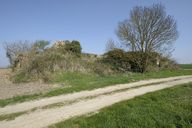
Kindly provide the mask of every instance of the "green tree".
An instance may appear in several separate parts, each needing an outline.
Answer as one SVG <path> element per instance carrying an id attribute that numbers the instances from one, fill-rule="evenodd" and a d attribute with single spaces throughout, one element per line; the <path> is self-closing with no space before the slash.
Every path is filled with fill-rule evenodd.
<path id="1" fill-rule="evenodd" d="M 72 42 L 68 43 L 65 44 L 65 49 L 66 51 L 76 55 L 79 56 L 81 55 L 81 52 L 82 48 L 79 41 L 77 41 L 73 40 Z"/>
<path id="2" fill-rule="evenodd" d="M 37 51 L 44 51 L 46 47 L 47 46 L 51 43 L 48 41 L 43 40 L 39 40 L 35 42 L 34 47 Z"/>

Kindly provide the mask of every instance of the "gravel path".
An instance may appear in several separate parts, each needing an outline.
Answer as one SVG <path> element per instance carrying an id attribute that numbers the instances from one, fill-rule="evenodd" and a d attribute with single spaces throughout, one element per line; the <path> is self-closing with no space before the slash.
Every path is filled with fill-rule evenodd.
<path id="1" fill-rule="evenodd" d="M 27 111 L 29 106 L 35 104 L 34 106 L 29 109 L 36 107 L 39 102 L 40 106 L 44 105 L 48 103 L 50 104 L 54 102 L 55 100 L 58 102 L 66 100 L 73 100 L 76 98 L 88 96 L 97 94 L 98 96 L 94 97 L 90 99 L 83 99 L 80 101 L 75 102 L 71 104 L 66 105 L 54 108 L 42 109 L 37 110 L 30 113 L 25 114 L 18 117 L 14 120 L 4 121 L 0 121 L 0 128 L 39 128 L 46 127 L 55 123 L 68 119 L 72 117 L 86 114 L 100 110 L 100 109 L 111 105 L 115 103 L 133 98 L 136 96 L 142 95 L 147 93 L 152 92 L 177 85 L 192 82 L 192 76 L 184 76 L 180 77 L 174 77 L 163 79 L 159 79 L 153 80 L 143 81 L 127 84 L 118 85 L 104 88 L 98 89 L 91 91 L 85 91 L 77 93 L 65 95 L 49 98 L 23 103 L 4 107 L 5 108 L 0 108 L 1 116 L 3 112 L 4 114 L 16 112 L 20 111 L 23 109 L 28 108 L 26 109 Z M 100 95 L 104 92 L 108 92 L 115 91 L 121 89 L 125 89 L 131 87 L 139 86 L 147 84 L 149 84 L 150 85 L 134 88 L 127 90 L 123 90 L 109 94 L 105 95 Z M 162 83 L 157 83 L 159 82 L 164 82 Z M 22 109 L 19 108 L 21 107 Z"/>

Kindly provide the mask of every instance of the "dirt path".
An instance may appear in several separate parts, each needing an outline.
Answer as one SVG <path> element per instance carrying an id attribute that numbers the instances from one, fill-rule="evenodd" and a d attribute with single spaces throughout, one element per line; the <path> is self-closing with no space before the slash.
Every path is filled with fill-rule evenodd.
<path id="1" fill-rule="evenodd" d="M 58 96 L 56 96 L 49 98 L 44 98 L 39 100 L 35 100 L 22 103 L 11 105 L 7 106 L 3 108 L 0 108 L 0 115 L 5 114 L 7 114 L 19 112 L 26 111 L 30 110 L 34 108 L 38 108 L 52 104 L 56 103 L 63 102 L 80 99 L 81 97 L 81 99 L 86 97 L 95 96 L 107 93 L 112 92 L 119 90 L 126 89 L 134 87 L 142 86 L 148 84 L 163 82 L 169 81 L 173 81 L 178 79 L 182 79 L 191 78 L 192 76 L 190 75 L 188 76 L 182 76 L 165 78 L 157 79 L 144 80 L 132 83 L 126 84 L 122 84 L 111 86 L 106 87 L 92 90 L 90 91 L 83 91 L 75 93 L 62 95 Z"/>
<path id="2" fill-rule="evenodd" d="M 37 107 L 59 102 L 62 102 L 66 100 L 73 100 L 82 97 L 92 96 L 94 95 L 97 97 L 93 97 L 88 99 L 83 99 L 79 101 L 74 102 L 74 103 L 58 107 L 51 108 L 45 109 L 39 109 L 30 113 L 24 114 L 18 117 L 14 120 L 6 121 L 0 121 L 0 128 L 39 128 L 46 127 L 52 124 L 71 118 L 71 117 L 86 114 L 92 112 L 98 111 L 100 109 L 121 101 L 130 99 L 135 97 L 136 96 L 142 95 L 146 93 L 155 91 L 181 84 L 185 83 L 192 82 L 192 76 L 183 76 L 181 77 L 174 77 L 162 79 L 150 80 L 143 81 L 127 84 L 118 85 L 104 88 L 98 89 L 91 91 L 85 91 L 77 93 L 65 95 L 49 98 L 18 104 L 9 106 L 2 108 L 0 108 L 0 115 L 5 114 L 23 111 L 23 109 L 28 110 Z M 135 88 L 130 88 L 136 86 L 142 86 Z M 104 94 L 107 92 L 112 92 L 114 93 Z M 121 90 L 117 92 L 113 92 L 117 90 Z M 141 85 L 146 85 L 147 83 L 147 86 L 143 86 Z M 127 91 L 127 87 L 132 89 L 128 89 Z M 159 82 L 163 82 L 164 83 L 159 83 Z M 123 90 L 120 89 L 125 89 Z"/>

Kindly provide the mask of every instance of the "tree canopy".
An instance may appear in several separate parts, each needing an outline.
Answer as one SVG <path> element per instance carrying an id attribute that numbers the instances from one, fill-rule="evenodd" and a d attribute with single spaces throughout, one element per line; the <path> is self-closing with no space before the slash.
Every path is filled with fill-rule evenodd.
<path id="1" fill-rule="evenodd" d="M 176 22 L 172 16 L 166 14 L 165 7 L 160 4 L 156 4 L 149 7 L 144 7 L 138 6 L 132 9 L 130 13 L 130 18 L 123 21 L 119 23 L 117 31 L 117 35 L 121 41 L 123 45 L 131 51 L 139 52 L 143 52 L 145 55 L 143 62 L 143 71 L 145 71 L 148 64 L 148 55 L 153 52 L 161 52 L 164 48 L 164 50 L 171 46 L 174 41 L 178 38 L 178 34 Z"/>

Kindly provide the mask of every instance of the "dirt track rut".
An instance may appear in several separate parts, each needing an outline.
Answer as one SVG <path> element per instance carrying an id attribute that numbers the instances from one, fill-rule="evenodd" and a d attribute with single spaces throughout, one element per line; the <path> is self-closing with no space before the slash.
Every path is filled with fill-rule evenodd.
<path id="1" fill-rule="evenodd" d="M 115 103 L 133 98 L 136 96 L 142 95 L 146 93 L 155 91 L 181 84 L 192 82 L 192 76 L 181 76 L 179 77 L 175 77 L 159 79 L 147 80 L 132 83 L 113 86 L 97 89 L 90 91 L 84 91 L 76 93 L 64 95 L 48 98 L 32 101 L 22 103 L 14 105 L 10 105 L 0 109 L 0 115 L 4 115 L 19 112 L 30 110 L 37 107 L 42 107 L 51 104 L 56 103 L 73 100 L 81 98 L 85 98 L 70 104 L 52 108 L 44 109 L 38 109 L 30 113 L 24 114 L 18 117 L 13 120 L 5 121 L 0 121 L 0 128 L 39 128 L 46 127 L 55 123 L 68 119 L 72 117 L 81 115 L 86 114 L 97 111 L 102 108 L 109 106 Z M 96 96 L 91 98 L 86 99 L 85 97 L 89 97 L 91 96 Z M 108 92 L 109 94 L 104 94 Z M 138 88 L 131 88 L 136 87 Z M 114 92 L 110 93 L 109 92 Z"/>

